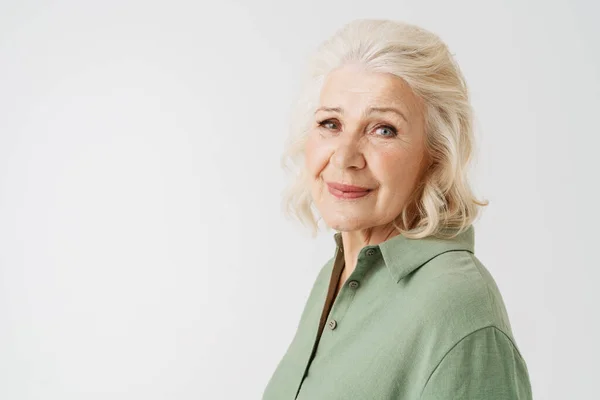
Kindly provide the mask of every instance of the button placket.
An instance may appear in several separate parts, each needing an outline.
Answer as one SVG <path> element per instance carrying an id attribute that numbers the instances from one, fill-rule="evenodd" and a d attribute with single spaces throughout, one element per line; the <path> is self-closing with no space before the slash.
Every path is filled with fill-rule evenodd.
<path id="1" fill-rule="evenodd" d="M 354 280 L 349 280 L 349 282 L 343 285 L 333 304 L 329 314 L 328 319 L 327 326 L 329 327 L 329 331 L 332 331 L 339 327 L 339 325 L 343 319 L 353 300 L 355 293 L 355 286 L 358 281 Z"/>
<path id="2" fill-rule="evenodd" d="M 345 314 L 348 310 L 360 285 L 360 280 L 363 274 L 361 265 L 365 262 L 365 258 L 371 258 L 377 254 L 377 248 L 368 248 L 362 252 L 362 257 L 359 256 L 359 265 L 357 265 L 357 269 L 350 275 L 347 282 L 343 285 L 334 302 L 329 313 L 327 323 L 328 328 L 327 332 L 331 333 L 340 327 Z M 341 254 L 343 250 L 340 246 L 339 250 Z"/>

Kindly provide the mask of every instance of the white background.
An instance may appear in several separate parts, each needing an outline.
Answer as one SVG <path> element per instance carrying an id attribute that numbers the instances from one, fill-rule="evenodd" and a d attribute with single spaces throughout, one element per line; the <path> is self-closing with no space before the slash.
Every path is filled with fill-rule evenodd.
<path id="1" fill-rule="evenodd" d="M 293 335 L 304 303 L 319 269 L 334 252 L 333 232 L 324 232 L 315 240 L 280 213 L 280 197 L 285 181 L 278 162 L 286 134 L 288 113 L 306 55 L 336 30 L 354 18 L 391 18 L 418 24 L 439 34 L 450 47 L 467 77 L 477 117 L 478 154 L 472 175 L 476 194 L 491 201 L 476 224 L 476 254 L 494 276 L 505 299 L 516 339 L 529 367 L 535 399 L 596 399 L 600 357 L 598 229 L 600 54 L 597 2 L 590 1 L 330 1 L 95 1 L 21 1 L 0 1 L 0 399 L 258 399 Z"/>

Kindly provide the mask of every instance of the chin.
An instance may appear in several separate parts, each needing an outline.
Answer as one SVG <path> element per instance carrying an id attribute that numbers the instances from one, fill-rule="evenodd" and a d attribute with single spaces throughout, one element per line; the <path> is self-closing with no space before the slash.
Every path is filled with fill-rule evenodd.
<path id="1" fill-rule="evenodd" d="M 342 218 L 339 216 L 335 217 L 331 217 L 329 218 L 323 217 L 324 222 L 331 228 L 341 232 L 352 231 L 363 229 L 370 227 L 368 222 L 362 218 Z"/>

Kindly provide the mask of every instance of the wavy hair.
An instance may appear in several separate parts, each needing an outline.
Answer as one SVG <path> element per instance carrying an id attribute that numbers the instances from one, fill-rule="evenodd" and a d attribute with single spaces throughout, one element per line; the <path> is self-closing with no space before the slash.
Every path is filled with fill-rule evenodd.
<path id="1" fill-rule="evenodd" d="M 404 80 L 424 104 L 426 148 L 432 164 L 424 172 L 410 199 L 392 223 L 401 235 L 414 239 L 432 236 L 451 238 L 465 230 L 478 216 L 480 206 L 486 206 L 489 202 L 476 199 L 468 182 L 467 169 L 474 148 L 473 113 L 464 76 L 445 43 L 435 34 L 420 27 L 400 21 L 369 19 L 359 19 L 348 23 L 320 45 L 309 58 L 308 69 L 290 116 L 290 130 L 281 159 L 281 167 L 293 176 L 284 192 L 282 206 L 285 215 L 294 217 L 310 229 L 313 237 L 318 233 L 320 216 L 314 206 L 304 162 L 305 144 L 325 78 L 331 71 L 348 64 L 357 64 L 372 72 L 390 73 Z"/>

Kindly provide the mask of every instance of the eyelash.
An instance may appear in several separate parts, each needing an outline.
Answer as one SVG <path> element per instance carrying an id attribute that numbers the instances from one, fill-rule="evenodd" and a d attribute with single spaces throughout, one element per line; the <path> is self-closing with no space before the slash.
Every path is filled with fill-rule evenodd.
<path id="1" fill-rule="evenodd" d="M 380 136 L 388 138 L 392 138 L 397 136 L 398 134 L 398 130 L 394 127 L 391 125 L 387 124 L 383 124 L 376 127 L 376 129 L 379 128 L 387 128 L 392 131 L 392 135 L 385 136 L 383 135 L 378 135 Z M 334 120 L 332 119 L 327 119 L 319 122 L 318 121 L 318 126 L 323 128 L 325 129 L 329 129 L 324 126 L 325 124 L 334 122 Z"/>

